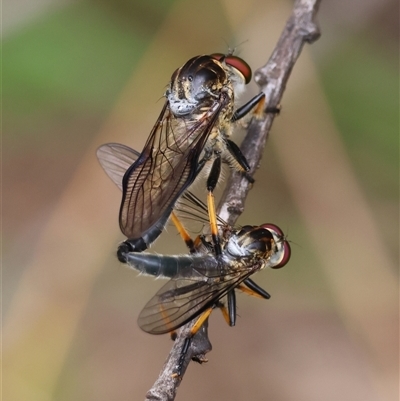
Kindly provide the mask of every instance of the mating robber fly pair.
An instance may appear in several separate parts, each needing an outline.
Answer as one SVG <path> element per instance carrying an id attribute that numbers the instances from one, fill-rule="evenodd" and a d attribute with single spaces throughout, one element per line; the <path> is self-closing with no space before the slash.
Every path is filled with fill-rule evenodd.
<path id="1" fill-rule="evenodd" d="M 236 317 L 235 289 L 263 298 L 269 298 L 269 294 L 250 279 L 251 275 L 265 267 L 278 268 L 286 264 L 290 257 L 290 247 L 281 230 L 273 224 L 235 228 L 227 226 L 216 216 L 213 193 L 219 177 L 222 161 L 234 169 L 246 173 L 249 169 L 248 163 L 236 144 L 229 139 L 235 122 L 239 120 L 251 111 L 263 112 L 265 95 L 261 93 L 241 107 L 236 108 L 236 98 L 251 79 L 251 69 L 245 61 L 233 55 L 214 54 L 194 57 L 174 72 L 165 95 L 166 101 L 141 154 L 126 146 L 112 143 L 103 145 L 97 151 L 98 158 L 105 171 L 123 192 L 119 216 L 120 229 L 128 239 L 119 246 L 117 254 L 120 261 L 145 274 L 170 279 L 147 304 L 141 312 L 138 321 L 141 328 L 150 334 L 161 334 L 173 331 L 199 315 L 198 329 L 215 307 L 222 307 L 224 314 L 230 325 L 234 325 Z M 159 235 L 170 217 L 191 251 L 191 255 L 181 256 L 156 255 L 144 252 Z M 210 221 L 211 236 L 201 236 L 194 243 L 176 215 L 185 216 L 200 221 Z M 207 182 L 207 206 L 187 190 L 206 165 L 210 167 Z M 227 311 L 220 299 L 227 296 Z"/>

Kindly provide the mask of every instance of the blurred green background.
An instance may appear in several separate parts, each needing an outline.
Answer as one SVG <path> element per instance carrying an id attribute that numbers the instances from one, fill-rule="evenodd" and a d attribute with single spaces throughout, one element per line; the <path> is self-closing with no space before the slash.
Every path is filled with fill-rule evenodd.
<path id="1" fill-rule="evenodd" d="M 222 52 L 238 45 L 238 52 L 255 70 L 266 62 L 292 9 L 289 1 L 186 0 L 152 1 L 85 1 L 19 0 L 3 4 L 2 88 L 3 106 L 3 397 L 10 400 L 116 400 L 143 399 L 162 366 L 171 346 L 168 336 L 156 337 L 142 333 L 135 322 L 140 310 L 162 284 L 129 271 L 114 258 L 118 242 L 122 240 L 117 222 L 120 194 L 95 161 L 95 148 L 105 142 L 122 142 L 140 151 L 162 106 L 162 96 L 172 72 L 195 54 Z M 281 115 L 276 119 L 241 224 L 273 222 L 282 227 L 292 242 L 292 261 L 281 271 L 260 272 L 254 279 L 273 295 L 268 303 L 240 295 L 238 326 L 230 329 L 216 312 L 210 320 L 210 338 L 214 348 L 205 366 L 191 364 L 179 390 L 177 399 L 284 400 L 398 400 L 399 97 L 398 2 L 391 0 L 322 2 L 318 18 L 323 37 L 311 46 L 306 46 L 294 69 L 283 98 Z M 171 227 L 151 250 L 166 253 L 186 252 Z M 251 82 L 242 102 L 257 93 L 257 86 Z M 243 133 L 238 132 L 233 139 L 240 144 Z"/>

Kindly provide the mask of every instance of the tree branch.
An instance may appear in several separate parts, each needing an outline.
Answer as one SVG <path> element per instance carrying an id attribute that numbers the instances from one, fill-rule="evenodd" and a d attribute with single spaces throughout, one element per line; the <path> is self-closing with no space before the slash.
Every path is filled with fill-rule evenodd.
<path id="1" fill-rule="evenodd" d="M 268 104 L 268 108 L 279 106 L 287 82 L 293 67 L 301 52 L 305 42 L 311 43 L 318 39 L 320 34 L 315 18 L 319 8 L 320 0 L 297 0 L 294 5 L 292 13 L 270 58 L 266 64 L 255 72 L 255 80 L 265 94 Z M 194 358 L 200 362 L 206 361 L 205 354 L 211 350 L 211 344 L 208 338 L 208 323 L 206 322 L 193 338 L 186 355 L 180 379 L 174 376 L 185 340 L 189 336 L 193 321 L 181 328 L 158 378 L 146 396 L 146 400 L 156 401 L 170 401 L 175 399 L 176 392 L 191 359 Z M 242 174 L 233 172 L 229 179 L 219 204 L 218 213 L 222 219 L 233 226 L 244 209 L 244 203 L 251 186 L 248 179 Z M 263 151 L 276 113 L 265 113 L 263 117 L 251 121 L 241 148 L 251 167 L 249 174 L 253 176 L 260 163 Z"/>
<path id="2" fill-rule="evenodd" d="M 266 64 L 255 72 L 255 80 L 265 94 L 269 108 L 278 107 L 280 103 L 289 77 L 294 65 L 298 58 L 305 42 L 311 43 L 319 38 L 320 34 L 315 18 L 321 0 L 297 0 L 292 13 L 270 58 Z M 244 208 L 244 203 L 251 186 L 247 178 L 241 174 L 233 172 L 228 181 L 220 202 L 218 212 L 219 216 L 230 225 L 234 225 Z M 241 150 L 249 162 L 251 167 L 249 174 L 253 176 L 260 163 L 268 135 L 275 117 L 276 113 L 266 113 L 262 119 L 253 119 L 248 127 L 247 134 L 242 144 Z"/>

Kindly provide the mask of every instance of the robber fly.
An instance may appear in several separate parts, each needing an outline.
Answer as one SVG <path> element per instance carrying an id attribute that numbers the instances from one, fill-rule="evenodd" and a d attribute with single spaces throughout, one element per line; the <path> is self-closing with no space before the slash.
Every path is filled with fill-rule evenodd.
<path id="1" fill-rule="evenodd" d="M 252 274 L 267 267 L 276 269 L 284 266 L 290 259 L 290 246 L 281 230 L 274 224 L 265 224 L 258 226 L 245 226 L 238 228 L 233 228 L 217 217 L 221 227 L 219 241 L 212 236 L 210 241 L 206 236 L 201 236 L 196 243 L 188 239 L 188 234 L 180 232 L 193 255 L 171 256 L 132 252 L 126 252 L 119 249 L 118 255 L 120 260 L 141 273 L 155 277 L 171 278 L 169 282 L 163 286 L 141 311 L 138 320 L 139 326 L 145 331 L 151 334 L 171 333 L 189 321 L 197 317 L 189 337 L 185 339 L 175 375 L 179 377 L 182 371 L 186 354 L 191 340 L 214 308 L 219 307 L 228 323 L 233 327 L 236 317 L 236 305 L 235 290 L 237 289 L 254 296 L 269 299 L 270 295 L 249 278 Z M 122 179 L 127 168 L 139 157 L 139 153 L 126 146 L 114 143 L 102 146 L 98 152 L 100 162 L 105 171 L 118 187 L 122 190 Z M 208 207 L 189 191 L 186 191 L 174 209 L 180 218 L 208 223 Z M 221 300 L 226 296 L 228 309 Z"/>
<path id="2" fill-rule="evenodd" d="M 216 256 L 214 242 L 203 235 L 196 248 L 196 253 L 189 255 L 171 256 L 132 252 L 124 252 L 121 259 L 135 270 L 148 275 L 170 279 L 147 304 L 139 315 L 138 323 L 143 330 L 151 334 L 161 334 L 173 331 L 201 314 L 221 305 L 219 300 L 236 289 L 264 298 L 269 298 L 269 294 L 255 284 L 249 277 L 256 272 L 267 267 L 282 268 L 290 259 L 290 246 L 280 228 L 272 224 L 264 224 L 260 226 L 245 226 L 234 229 L 219 219 L 222 228 L 220 238 L 221 254 Z M 122 189 L 121 181 L 125 170 L 140 154 L 126 146 L 118 144 L 110 144 L 102 148 L 98 158 L 106 172 L 115 183 Z M 188 190 L 174 210 L 183 218 L 207 222 L 207 206 Z M 113 158 L 107 156 L 112 147 Z M 230 310 L 229 319 L 233 319 L 232 312 Z"/>
<path id="3" fill-rule="evenodd" d="M 218 259 L 210 250 L 210 243 L 203 247 L 209 251 L 205 253 L 201 252 L 191 255 L 170 256 L 130 252 L 124 255 L 129 266 L 142 273 L 158 277 L 171 278 L 146 305 L 141 312 L 138 319 L 139 326 L 145 331 L 151 334 L 164 334 L 175 330 L 205 311 L 207 317 L 213 308 L 219 304 L 219 300 L 236 288 L 248 292 L 245 280 L 255 273 L 267 267 L 274 268 L 283 267 L 288 261 L 290 257 L 290 247 L 282 232 L 277 226 L 270 224 L 264 224 L 260 226 L 244 226 L 239 231 L 234 231 L 230 237 L 222 240 L 222 255 Z"/>
<path id="4" fill-rule="evenodd" d="M 245 61 L 233 55 L 214 54 L 197 56 L 191 59 L 173 73 L 165 95 L 166 100 L 161 112 L 140 155 L 135 162 L 126 169 L 121 183 L 123 193 L 119 216 L 120 229 L 128 239 L 120 245 L 120 257 L 130 251 L 142 252 L 160 235 L 173 210 L 176 201 L 193 182 L 207 162 L 212 162 L 212 180 L 207 183 L 211 203 L 212 192 L 217 182 L 222 161 L 236 169 L 244 172 L 249 170 L 249 165 L 236 144 L 229 139 L 232 129 L 233 123 L 247 114 L 257 105 L 262 107 L 265 96 L 262 92 L 240 108 L 235 110 L 236 97 L 251 79 L 251 69 Z M 115 156 L 112 144 L 106 144 L 99 148 L 98 155 L 104 167 L 108 159 L 114 164 L 117 157 L 124 157 L 119 153 Z"/>

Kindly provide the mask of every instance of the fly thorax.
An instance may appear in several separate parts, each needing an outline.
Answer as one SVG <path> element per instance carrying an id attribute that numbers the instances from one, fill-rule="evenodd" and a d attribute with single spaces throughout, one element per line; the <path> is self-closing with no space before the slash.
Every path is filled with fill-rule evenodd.
<path id="1" fill-rule="evenodd" d="M 228 88 L 233 94 L 233 88 L 228 76 L 226 69 L 221 63 L 210 56 L 198 56 L 191 59 L 180 68 L 172 75 L 170 85 L 166 93 L 166 96 L 169 102 L 170 108 L 176 117 L 182 117 L 194 113 L 202 113 L 214 103 L 220 100 L 222 92 Z M 234 99 L 232 98 L 232 104 Z"/>
<path id="2" fill-rule="evenodd" d="M 231 258 L 236 258 L 234 259 L 240 258 L 247 257 L 251 256 L 251 252 L 250 254 L 247 249 L 239 243 L 239 237 L 235 236 L 232 236 L 227 243 L 225 247 L 225 251 L 227 255 Z"/>

